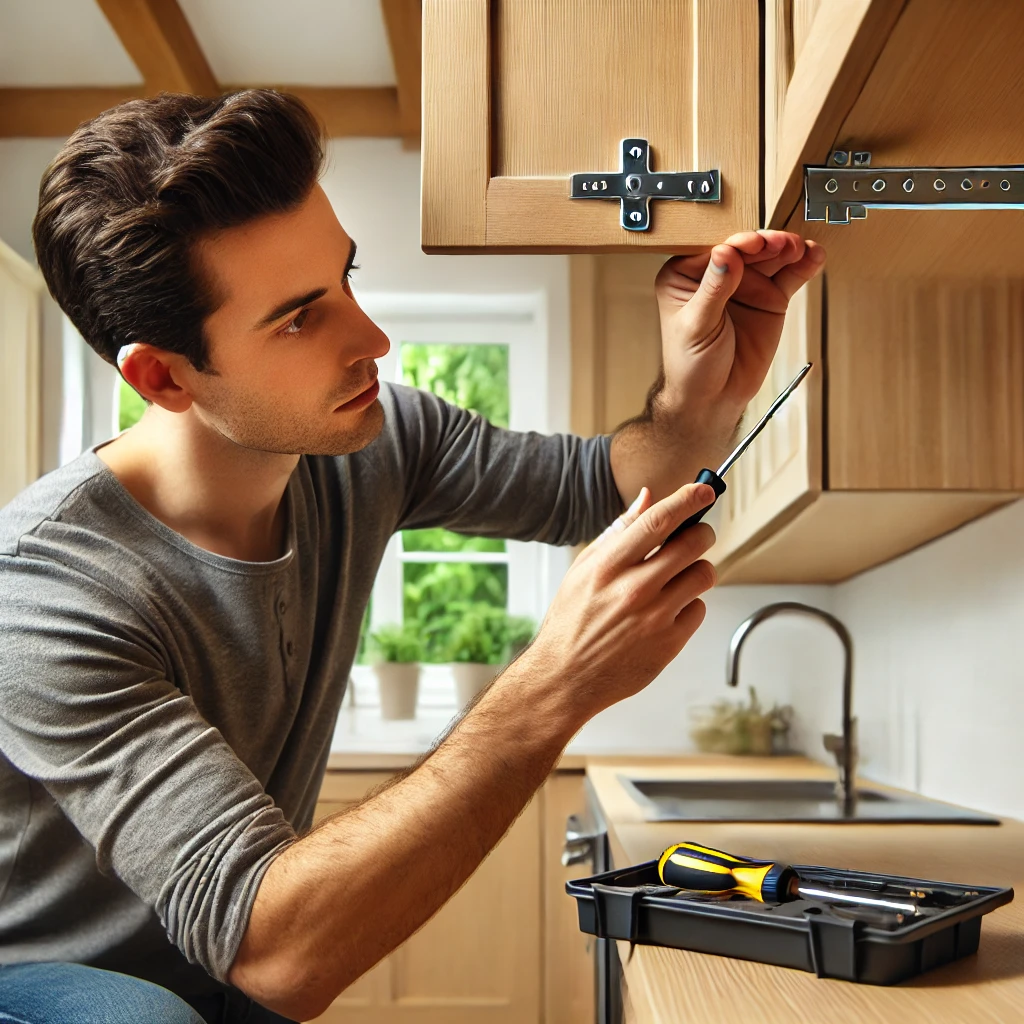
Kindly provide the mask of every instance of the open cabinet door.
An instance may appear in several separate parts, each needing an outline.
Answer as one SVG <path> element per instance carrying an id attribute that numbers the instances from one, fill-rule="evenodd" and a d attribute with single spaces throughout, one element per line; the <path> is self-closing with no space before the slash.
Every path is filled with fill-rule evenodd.
<path id="1" fill-rule="evenodd" d="M 680 252 L 711 246 L 736 230 L 758 227 L 760 210 L 760 20 L 757 0 L 425 0 L 423 8 L 424 93 L 422 208 L 422 245 L 426 252 L 605 252 L 644 249 Z M 622 146 L 625 139 L 647 141 L 653 175 L 698 172 L 705 175 L 684 201 L 660 200 L 656 181 L 650 183 L 649 226 L 626 229 L 620 201 L 570 199 L 571 175 L 587 172 L 602 194 L 628 163 L 633 145 Z M 718 171 L 720 201 L 701 199 L 700 187 L 711 171 Z M 664 181 L 663 194 L 677 184 L 685 195 L 688 181 Z"/>

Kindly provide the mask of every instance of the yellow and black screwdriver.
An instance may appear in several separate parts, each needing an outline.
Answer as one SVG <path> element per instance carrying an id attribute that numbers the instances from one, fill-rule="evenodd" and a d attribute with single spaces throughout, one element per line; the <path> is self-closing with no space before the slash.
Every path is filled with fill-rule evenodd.
<path id="1" fill-rule="evenodd" d="M 706 468 L 701 470 L 694 483 L 702 483 L 710 485 L 715 493 L 715 500 L 725 492 L 726 484 L 722 478 L 761 431 L 779 408 L 788 398 L 812 368 L 812 363 L 806 363 L 793 380 L 773 402 L 765 414 L 746 435 L 716 471 Z M 684 530 L 700 521 L 713 506 L 714 502 L 691 516 L 670 534 L 665 543 L 671 540 Z"/>
<path id="2" fill-rule="evenodd" d="M 692 842 L 681 842 L 664 850 L 658 862 L 659 877 L 665 885 L 693 893 L 725 895 L 730 894 L 742 895 L 762 903 L 778 903 L 802 899 L 869 908 L 910 916 L 920 915 L 920 904 L 907 900 L 894 900 L 858 893 L 825 889 L 802 880 L 791 866 L 783 863 L 739 857 Z"/>

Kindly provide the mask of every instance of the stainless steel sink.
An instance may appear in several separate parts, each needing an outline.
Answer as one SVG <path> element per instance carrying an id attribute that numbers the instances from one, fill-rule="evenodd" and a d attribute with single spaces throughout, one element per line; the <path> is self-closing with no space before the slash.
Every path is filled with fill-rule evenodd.
<path id="1" fill-rule="evenodd" d="M 841 801 L 837 799 L 835 782 L 825 780 L 685 780 L 637 779 L 619 775 L 619 782 L 645 811 L 648 821 L 738 822 L 749 821 L 842 823 L 897 823 L 998 825 L 998 819 L 974 811 L 908 794 L 894 794 L 868 788 L 859 788 L 853 814 L 844 815 Z"/>

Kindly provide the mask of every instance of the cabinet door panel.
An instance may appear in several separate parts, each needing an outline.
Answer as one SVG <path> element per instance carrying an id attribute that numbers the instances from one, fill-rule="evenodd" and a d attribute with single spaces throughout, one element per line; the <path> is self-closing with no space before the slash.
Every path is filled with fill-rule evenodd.
<path id="1" fill-rule="evenodd" d="M 791 300 L 777 354 L 765 382 L 745 414 L 741 432 L 752 426 L 807 361 L 814 363 L 813 370 L 729 472 L 726 491 L 711 514 L 718 540 L 708 556 L 718 568 L 723 582 L 728 582 L 731 561 L 787 522 L 819 494 L 822 487 L 822 368 L 821 364 L 822 286 L 820 276 L 801 289 Z"/>
<path id="2" fill-rule="evenodd" d="M 675 251 L 708 246 L 736 230 L 757 224 L 759 213 L 758 8 L 756 0 L 693 0 L 558 0 L 425 0 L 424 15 L 423 249 L 429 251 L 608 251 L 647 248 Z M 627 231 L 620 226 L 619 203 L 569 200 L 569 176 L 576 172 L 617 170 L 623 137 L 646 137 L 651 144 L 653 171 L 721 170 L 723 183 L 721 204 L 653 201 L 650 231 Z"/>

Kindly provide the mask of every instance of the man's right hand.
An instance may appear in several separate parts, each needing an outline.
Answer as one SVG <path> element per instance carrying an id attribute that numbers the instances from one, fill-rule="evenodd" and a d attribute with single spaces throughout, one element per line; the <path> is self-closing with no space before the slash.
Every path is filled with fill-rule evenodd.
<path id="1" fill-rule="evenodd" d="M 688 484 L 652 506 L 646 487 L 633 505 L 601 537 L 582 552 L 568 572 L 532 645 L 521 657 L 543 668 L 536 678 L 548 687 L 554 679 L 569 703 L 565 713 L 577 716 L 577 728 L 603 709 L 643 689 L 673 660 L 703 621 L 706 609 L 699 596 L 714 586 L 717 577 L 711 564 L 700 557 L 715 543 L 714 531 L 705 523 L 696 524 L 649 558 L 679 524 L 716 499 L 712 489 L 704 484 Z"/>

